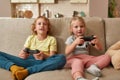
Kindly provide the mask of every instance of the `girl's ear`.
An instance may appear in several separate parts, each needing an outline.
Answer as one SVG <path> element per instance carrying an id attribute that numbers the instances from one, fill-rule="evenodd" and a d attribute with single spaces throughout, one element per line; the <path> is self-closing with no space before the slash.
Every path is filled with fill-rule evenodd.
<path id="1" fill-rule="evenodd" d="M 69 27 L 70 33 L 73 33 L 72 27 L 71 26 Z"/>

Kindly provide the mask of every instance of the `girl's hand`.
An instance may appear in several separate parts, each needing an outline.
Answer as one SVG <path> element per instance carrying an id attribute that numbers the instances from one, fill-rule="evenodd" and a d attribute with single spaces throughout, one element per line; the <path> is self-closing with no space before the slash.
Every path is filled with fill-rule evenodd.
<path id="1" fill-rule="evenodd" d="M 79 36 L 81 37 L 77 37 L 74 42 L 76 45 L 79 45 L 84 43 L 84 40 L 81 38 L 84 36 Z"/>
<path id="2" fill-rule="evenodd" d="M 22 50 L 21 50 L 18 56 L 23 59 L 27 59 L 28 58 L 30 54 L 27 53 Z"/>
<path id="3" fill-rule="evenodd" d="M 97 36 L 92 36 L 96 39 L 91 40 L 91 44 L 95 44 L 94 45 L 98 43 L 99 42 L 99 38 L 98 40 Z"/>
<path id="4" fill-rule="evenodd" d="M 94 44 L 94 47 L 99 50 L 102 50 L 102 46 L 97 36 L 93 36 L 96 38 L 92 40 L 91 43 L 92 44 Z"/>

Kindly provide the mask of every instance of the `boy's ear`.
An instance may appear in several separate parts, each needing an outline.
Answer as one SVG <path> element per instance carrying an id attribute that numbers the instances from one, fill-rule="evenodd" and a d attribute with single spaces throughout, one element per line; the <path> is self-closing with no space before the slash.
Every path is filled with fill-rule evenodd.
<path id="1" fill-rule="evenodd" d="M 33 30 L 36 31 L 36 28 Z"/>

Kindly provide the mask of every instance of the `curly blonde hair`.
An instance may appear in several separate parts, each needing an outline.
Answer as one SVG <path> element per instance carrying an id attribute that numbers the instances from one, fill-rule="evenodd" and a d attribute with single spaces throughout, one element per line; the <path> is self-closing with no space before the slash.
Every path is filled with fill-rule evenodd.
<path id="1" fill-rule="evenodd" d="M 49 19 L 43 16 L 38 16 L 33 23 L 31 27 L 32 33 L 32 34 L 37 35 L 37 32 L 35 31 L 36 25 L 37 20 L 41 18 L 45 20 L 46 21 L 48 26 L 48 30 L 47 34 L 50 34 L 51 26 Z"/>

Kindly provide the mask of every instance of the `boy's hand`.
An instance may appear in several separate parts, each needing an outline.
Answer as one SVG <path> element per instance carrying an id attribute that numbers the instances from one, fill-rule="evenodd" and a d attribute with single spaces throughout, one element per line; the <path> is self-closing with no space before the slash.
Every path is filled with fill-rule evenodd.
<path id="1" fill-rule="evenodd" d="M 27 59 L 28 58 L 30 54 L 26 53 L 22 50 L 21 50 L 18 56 L 23 59 Z"/>
<path id="2" fill-rule="evenodd" d="M 43 57 L 43 52 L 41 50 L 39 53 L 35 54 L 32 55 L 34 56 L 36 60 L 43 60 L 44 56 Z"/>

